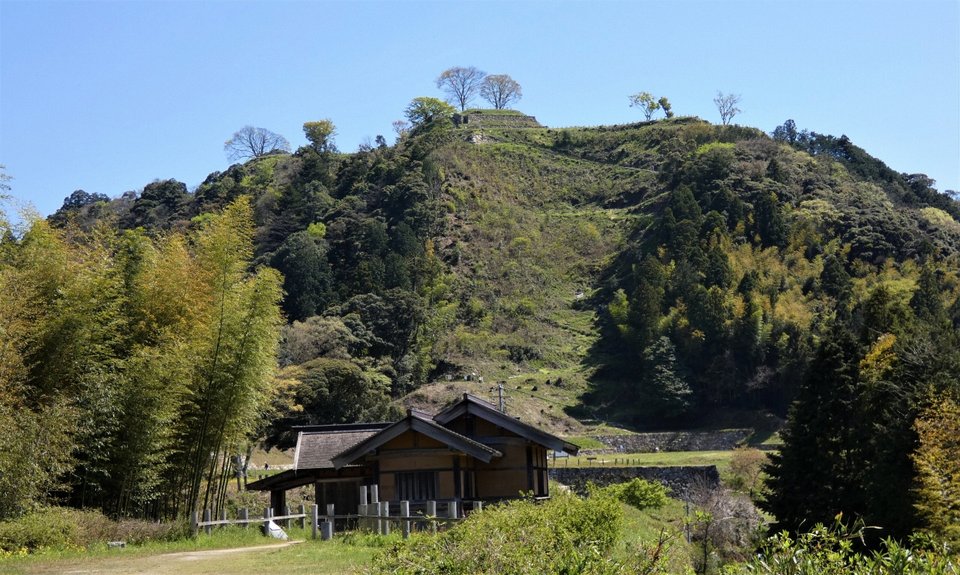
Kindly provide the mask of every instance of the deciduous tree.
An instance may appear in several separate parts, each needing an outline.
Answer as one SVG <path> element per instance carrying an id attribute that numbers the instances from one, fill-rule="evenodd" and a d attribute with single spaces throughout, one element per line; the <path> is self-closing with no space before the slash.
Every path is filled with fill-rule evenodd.
<path id="1" fill-rule="evenodd" d="M 724 94 L 718 90 L 717 95 L 713 100 L 721 116 L 722 124 L 727 126 L 732 118 L 742 111 L 737 107 L 742 97 L 737 94 Z"/>
<path id="2" fill-rule="evenodd" d="M 935 399 L 920 415 L 915 422 L 915 429 L 920 442 L 912 457 L 917 473 L 917 497 L 915 506 L 927 530 L 955 544 L 960 544 L 960 405 L 947 395 Z"/>
<path id="3" fill-rule="evenodd" d="M 638 108 L 643 112 L 647 121 L 651 120 L 654 113 L 661 109 L 661 105 L 653 95 L 649 92 L 644 91 L 630 96 L 630 106 Z"/>
<path id="4" fill-rule="evenodd" d="M 417 97 L 408 105 L 405 111 L 405 115 L 409 123 L 414 129 L 423 127 L 437 121 L 450 118 L 456 110 L 453 107 L 441 100 L 429 97 Z"/>
<path id="5" fill-rule="evenodd" d="M 224 149 L 231 161 L 259 158 L 265 155 L 277 152 L 289 152 L 290 148 L 289 142 L 282 136 L 263 128 L 248 126 L 244 126 L 225 142 Z"/>
<path id="6" fill-rule="evenodd" d="M 461 111 L 465 110 L 467 105 L 480 90 L 486 74 L 475 67 L 462 67 L 458 66 L 445 70 L 437 79 L 435 84 L 447 94 L 447 101 L 459 105 Z"/>
<path id="7" fill-rule="evenodd" d="M 488 101 L 497 110 L 508 108 L 510 104 L 519 101 L 522 97 L 522 90 L 520 84 L 513 80 L 509 75 L 503 74 L 490 75 L 485 78 L 480 88 L 481 97 Z"/>
<path id="8" fill-rule="evenodd" d="M 333 123 L 329 118 L 317 121 L 307 122 L 303 124 L 303 131 L 312 149 L 319 153 L 336 152 L 337 150 L 334 139 L 337 133 L 336 129 Z"/>

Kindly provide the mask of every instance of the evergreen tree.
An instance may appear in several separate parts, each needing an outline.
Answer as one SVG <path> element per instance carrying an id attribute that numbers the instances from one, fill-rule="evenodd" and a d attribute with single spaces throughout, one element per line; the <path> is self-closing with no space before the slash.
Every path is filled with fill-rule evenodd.
<path id="1" fill-rule="evenodd" d="M 944 318 L 944 309 L 941 297 L 941 288 L 935 270 L 932 265 L 928 264 L 922 267 L 917 288 L 910 301 L 910 305 L 919 320 L 931 323 L 939 323 Z"/>
<path id="2" fill-rule="evenodd" d="M 642 391 L 640 400 L 649 414 L 655 417 L 670 420 L 685 413 L 691 405 L 692 391 L 682 375 L 676 357 L 676 350 L 669 338 L 664 336 L 660 338 L 644 350 L 644 376 L 642 382 Z"/>
<path id="3" fill-rule="evenodd" d="M 856 416 L 859 396 L 858 345 L 849 332 L 838 323 L 824 339 L 801 387 L 796 401 L 790 410 L 786 426 L 781 433 L 784 443 L 780 453 L 771 456 L 771 463 L 767 468 L 770 493 L 762 507 L 777 518 L 777 527 L 797 531 L 820 522 L 828 524 L 841 512 L 850 517 L 862 516 L 864 507 L 859 452 L 861 440 L 851 419 Z"/>
<path id="4" fill-rule="evenodd" d="M 332 303 L 331 270 L 327 258 L 325 241 L 306 231 L 301 231 L 289 235 L 271 259 L 269 264 L 282 273 L 284 280 L 283 288 L 286 294 L 282 304 L 284 312 L 289 320 L 302 321 L 314 315 L 321 313 Z"/>

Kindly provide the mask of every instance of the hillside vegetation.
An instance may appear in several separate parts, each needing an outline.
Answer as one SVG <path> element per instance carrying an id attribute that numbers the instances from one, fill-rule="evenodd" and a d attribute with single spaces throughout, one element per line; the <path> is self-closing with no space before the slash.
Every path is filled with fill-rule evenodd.
<path id="1" fill-rule="evenodd" d="M 917 416 L 957 393 L 956 369 L 960 315 L 960 204 L 932 188 L 926 176 L 897 174 L 846 139 L 801 131 L 790 121 L 770 135 L 753 128 L 713 125 L 692 117 L 596 128 L 456 128 L 447 112 L 420 98 L 412 126 L 392 147 L 383 140 L 345 155 L 327 141 L 288 153 L 268 154 L 214 173 L 192 192 L 176 180 L 156 181 L 116 199 L 76 191 L 48 221 L 4 240 L 0 269 L 7 284 L 31 277 L 36 292 L 3 292 L 3 316 L 20 330 L 4 332 L 4 352 L 17 357 L 18 371 L 0 382 L 9 429 L 38 431 L 52 417 L 76 423 L 47 467 L 60 471 L 69 499 L 134 514 L 174 514 L 223 493 L 231 465 L 225 454 L 243 451 L 243 440 L 264 439 L 268 445 L 291 445 L 290 425 L 394 418 L 400 401 L 429 407 L 466 390 L 493 400 L 503 384 L 508 410 L 563 434 L 582 433 L 581 419 L 604 419 L 635 428 L 692 428 L 747 409 L 788 417 L 785 450 L 773 479 L 791 485 L 790 466 L 826 454 L 825 474 L 866 495 L 846 499 L 858 514 L 872 515 L 871 498 L 908 492 L 916 476 L 909 456 L 922 439 L 913 428 Z M 183 362 L 163 363 L 167 347 L 204 356 L 216 343 L 216 285 L 196 286 L 204 312 L 190 339 L 175 335 L 191 315 L 176 307 L 153 310 L 150 301 L 190 302 L 190 295 L 155 293 L 148 280 L 218 259 L 205 234 L 249 225 L 222 221 L 221 212 L 250 214 L 249 245 L 231 265 L 280 272 L 284 316 L 277 373 L 241 403 L 261 421 L 201 420 L 228 435 L 191 439 L 225 456 L 218 462 L 199 462 L 197 448 L 181 446 L 191 430 L 143 436 L 142 443 L 127 443 L 118 423 L 141 417 L 132 381 L 194 381 L 164 400 L 163 422 L 182 412 L 201 418 L 203 398 L 224 366 L 199 371 Z M 111 484 L 142 457 L 150 460 L 151 490 L 126 489 L 123 502 L 110 500 Z M 103 312 L 103 319 L 69 323 L 74 342 L 112 341 L 101 332 L 124 329 L 125 338 L 104 346 L 69 345 L 54 336 L 64 318 L 87 317 L 84 305 Z M 805 501 L 770 500 L 771 509 L 790 526 L 807 511 Z M 193 468 L 173 486 L 161 480 L 163 470 L 185 460 Z M 896 521 L 907 530 L 920 520 L 907 496 Z M 234 359 L 255 379 L 264 362 L 241 354 Z M 851 412 L 871 415 L 842 425 L 814 422 L 819 408 L 828 422 L 844 421 Z M 263 326 L 271 325 L 268 296 L 261 294 Z M 894 479 L 867 486 L 872 471 Z M 41 309 L 75 313 L 65 316 L 21 311 Z M 59 259 L 42 261 L 50 245 Z"/>

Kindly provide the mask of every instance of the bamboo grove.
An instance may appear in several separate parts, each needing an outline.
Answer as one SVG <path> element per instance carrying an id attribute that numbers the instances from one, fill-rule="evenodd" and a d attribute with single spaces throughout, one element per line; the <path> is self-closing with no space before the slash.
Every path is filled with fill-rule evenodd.
<path id="1" fill-rule="evenodd" d="M 235 455 L 244 451 L 267 403 L 280 326 L 281 277 L 268 267 L 250 271 L 253 248 L 252 209 L 243 197 L 216 215 L 204 214 L 187 233 L 172 232 L 152 237 L 142 230 L 115 231 L 101 225 L 88 232 L 55 229 L 40 219 L 32 221 L 19 239 L 8 233 L 0 246 L 0 445 L 0 516 L 15 516 L 43 503 L 49 492 L 76 507 L 99 507 L 109 514 L 169 518 L 183 516 L 199 506 L 218 508 L 223 505 L 227 481 L 233 476 Z"/>

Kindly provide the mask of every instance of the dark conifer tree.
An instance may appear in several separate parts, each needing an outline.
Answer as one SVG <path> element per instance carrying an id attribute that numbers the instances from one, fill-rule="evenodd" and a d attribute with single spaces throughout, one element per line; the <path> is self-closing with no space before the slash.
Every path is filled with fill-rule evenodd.
<path id="1" fill-rule="evenodd" d="M 777 518 L 777 527 L 795 531 L 810 527 L 819 522 L 830 524 L 838 513 L 843 512 L 848 517 L 863 516 L 862 473 L 860 466 L 860 437 L 855 433 L 857 426 L 854 421 L 859 396 L 858 343 L 844 326 L 836 324 L 822 342 L 788 416 L 788 422 L 782 433 L 784 444 L 779 454 L 771 456 L 771 463 L 767 468 L 770 493 L 762 507 Z"/>

